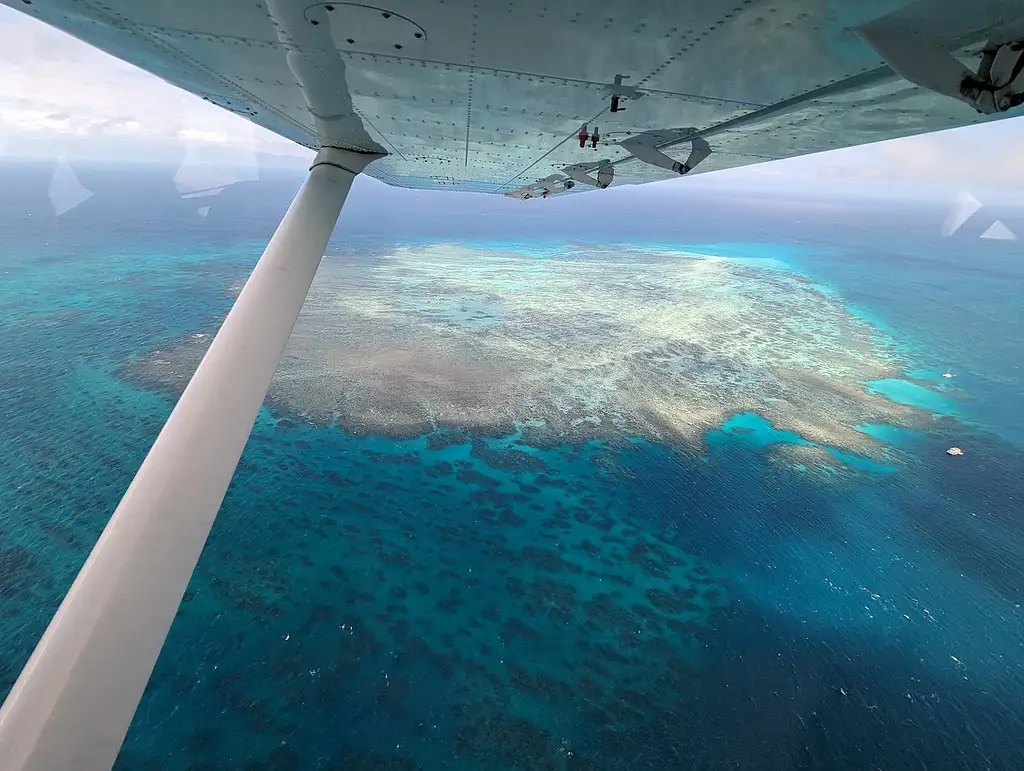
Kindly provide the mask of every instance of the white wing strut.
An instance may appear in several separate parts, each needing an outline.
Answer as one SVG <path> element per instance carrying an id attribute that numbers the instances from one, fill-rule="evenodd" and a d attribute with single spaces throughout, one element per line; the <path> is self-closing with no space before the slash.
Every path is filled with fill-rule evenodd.
<path id="1" fill-rule="evenodd" d="M 320 151 L 307 178 L 196 371 L 0 711 L 0 768 L 4 771 L 101 771 L 112 767 L 213 522 L 353 180 L 377 154 L 363 154 L 330 148 Z"/>

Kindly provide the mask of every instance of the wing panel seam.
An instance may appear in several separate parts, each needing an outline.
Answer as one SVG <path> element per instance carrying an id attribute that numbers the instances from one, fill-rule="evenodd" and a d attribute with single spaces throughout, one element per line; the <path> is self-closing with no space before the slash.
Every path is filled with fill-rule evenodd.
<path id="1" fill-rule="evenodd" d="M 465 144 L 464 165 L 468 168 L 468 161 L 471 127 L 473 99 L 473 94 L 475 75 L 475 65 L 477 38 L 479 11 L 479 4 L 474 2 L 473 11 L 470 50 L 470 69 L 468 82 L 467 105 L 466 128 Z"/>

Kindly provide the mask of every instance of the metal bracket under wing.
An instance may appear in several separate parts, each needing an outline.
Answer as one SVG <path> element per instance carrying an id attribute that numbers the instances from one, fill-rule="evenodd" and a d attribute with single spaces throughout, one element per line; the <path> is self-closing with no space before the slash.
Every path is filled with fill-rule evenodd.
<path id="1" fill-rule="evenodd" d="M 630 76 L 621 74 L 616 74 L 614 78 L 614 82 L 604 87 L 604 90 L 611 94 L 611 99 L 610 112 L 614 113 L 626 110 L 621 105 L 621 100 L 625 99 L 630 100 L 635 100 L 640 98 L 645 95 L 635 86 L 627 85 L 623 83 L 624 78 L 629 80 Z"/>
<path id="2" fill-rule="evenodd" d="M 897 74 L 916 85 L 967 103 L 981 113 L 992 114 L 1003 112 L 1024 103 L 1024 40 L 998 44 L 990 42 L 982 51 L 982 59 L 977 73 L 973 72 L 940 45 L 886 18 L 882 18 L 855 30 Z"/>
<path id="3" fill-rule="evenodd" d="M 533 198 L 547 198 L 552 195 L 565 192 L 572 189 L 576 184 L 573 180 L 558 174 L 554 174 L 530 184 L 521 187 L 515 190 L 507 192 L 504 196 L 525 200 Z"/>
<path id="4" fill-rule="evenodd" d="M 610 160 L 606 158 L 595 162 L 573 164 L 564 168 L 563 173 L 577 182 L 604 189 L 610 186 L 614 177 L 614 166 L 611 165 Z M 596 171 L 596 178 L 590 174 Z"/>
<path id="5" fill-rule="evenodd" d="M 698 129 L 690 127 L 649 131 L 630 137 L 618 143 L 640 161 L 668 170 L 684 176 L 710 155 L 712 151 L 707 141 L 700 137 L 692 137 L 691 142 L 691 153 L 685 162 L 679 162 L 660 151 L 658 147 L 683 141 L 689 136 L 697 133 Z"/>

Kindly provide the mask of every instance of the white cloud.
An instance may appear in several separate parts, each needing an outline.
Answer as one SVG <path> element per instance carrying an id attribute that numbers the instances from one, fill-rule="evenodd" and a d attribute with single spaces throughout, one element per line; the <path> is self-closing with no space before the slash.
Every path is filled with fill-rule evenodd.
<path id="1" fill-rule="evenodd" d="M 813 196 L 824 189 L 882 196 L 906 197 L 911 191 L 915 196 L 950 197 L 962 191 L 993 191 L 1006 198 L 1021 198 L 1024 175 L 1024 117 L 1015 117 L 962 128 L 848 148 L 724 171 L 701 177 L 702 183 L 713 187 L 744 186 L 760 190 L 767 188 L 800 189 Z"/>
<path id="2" fill-rule="evenodd" d="M 21 107 L 0 107 L 0 125 L 15 133 L 35 135 L 46 133 L 79 137 L 92 135 L 99 136 L 113 136 L 136 135 L 142 130 L 142 125 L 139 121 L 129 118 L 106 118 L 90 115 L 48 111 L 40 109 L 28 109 Z"/>
<path id="3" fill-rule="evenodd" d="M 310 151 L 168 84 L 151 75 L 0 4 L 0 133 L 10 153 L 53 155 L 61 150 L 110 157 L 122 157 L 126 148 L 124 138 L 132 138 L 132 148 L 180 155 L 189 143 L 203 143 L 306 158 Z"/>
<path id="4" fill-rule="evenodd" d="M 139 121 L 128 118 L 117 118 L 109 120 L 104 128 L 105 133 L 113 135 L 127 135 L 138 134 L 142 129 L 142 125 Z"/>
<path id="5" fill-rule="evenodd" d="M 8 109 L 0 109 L 0 121 L 7 127 L 16 131 L 28 132 L 45 131 L 50 131 L 58 133 L 86 133 L 86 128 L 80 120 L 77 126 L 73 124 L 69 116 L 49 113 L 44 111 L 10 108 Z"/>
<path id="6" fill-rule="evenodd" d="M 220 130 L 213 130 L 193 128 L 182 129 L 177 132 L 177 137 L 184 141 L 191 141 L 218 144 L 226 144 L 232 141 L 233 137 L 230 136 L 228 132 Z"/>

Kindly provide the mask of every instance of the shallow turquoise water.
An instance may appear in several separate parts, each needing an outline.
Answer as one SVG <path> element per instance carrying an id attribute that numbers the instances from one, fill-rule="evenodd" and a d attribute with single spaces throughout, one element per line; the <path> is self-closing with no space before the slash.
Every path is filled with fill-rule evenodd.
<path id="1" fill-rule="evenodd" d="M 799 446 L 820 448 L 837 460 L 851 468 L 882 474 L 893 472 L 895 468 L 869 458 L 835 448 L 820 445 L 805 439 L 795 432 L 776 429 L 768 420 L 754 413 L 738 413 L 722 424 L 719 430 L 709 433 L 707 440 L 712 452 L 737 442 L 746 443 L 757 449 L 762 450 L 777 444 L 790 444 Z M 880 439 L 879 432 L 873 432 L 873 436 Z"/>
<path id="2" fill-rule="evenodd" d="M 898 403 L 916 407 L 929 411 L 941 416 L 958 416 L 960 412 L 956 400 L 948 396 L 912 382 L 898 379 L 886 379 L 875 381 L 871 381 L 866 384 L 869 391 L 883 395 L 887 398 Z"/>

